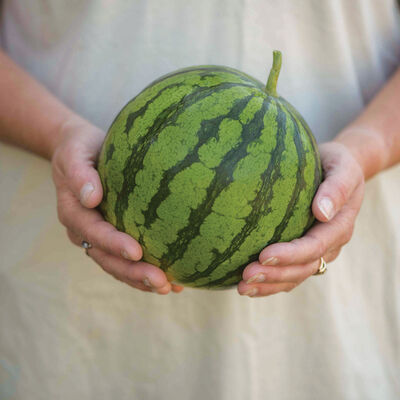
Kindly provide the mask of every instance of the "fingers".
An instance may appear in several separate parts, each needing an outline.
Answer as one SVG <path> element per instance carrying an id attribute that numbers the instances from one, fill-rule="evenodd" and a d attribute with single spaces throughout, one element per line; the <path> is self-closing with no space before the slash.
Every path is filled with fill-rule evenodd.
<path id="1" fill-rule="evenodd" d="M 153 265 L 142 262 L 133 263 L 111 255 L 100 249 L 91 247 L 93 248 L 87 250 L 87 254 L 105 271 L 117 279 L 133 287 L 146 291 L 152 291 L 161 294 L 167 294 L 171 289 L 171 285 L 167 280 L 163 271 Z M 79 245 L 79 237 L 67 229 L 68 236 L 72 242 Z"/>
<path id="2" fill-rule="evenodd" d="M 248 287 L 241 281 L 238 286 L 238 293 L 244 296 L 255 297 L 263 297 L 279 293 L 280 292 L 289 292 L 294 289 L 297 285 L 294 283 L 267 284 L 265 283 L 263 284 L 251 285 L 251 287 Z"/>
<path id="3" fill-rule="evenodd" d="M 320 258 L 324 257 L 326 263 L 334 260 L 338 255 L 342 246 L 350 240 L 354 227 L 355 220 L 361 206 L 364 190 L 364 177 L 360 166 L 345 146 L 341 144 L 333 142 L 320 146 L 321 159 L 325 175 L 325 179 L 319 187 L 313 200 L 312 209 L 313 213 L 318 220 L 310 230 L 302 237 L 287 243 L 276 243 L 267 247 L 260 253 L 259 262 L 253 263 L 247 266 L 243 274 L 243 280 L 238 286 L 239 293 L 252 296 L 262 296 L 290 290 L 316 272 L 320 265 Z"/>
<path id="4" fill-rule="evenodd" d="M 266 296 L 278 293 L 282 291 L 287 292 L 292 290 L 305 280 L 317 272 L 321 264 L 320 258 L 310 263 L 304 265 L 286 266 L 264 266 L 257 262 L 252 263 L 247 266 L 243 273 L 243 281 L 239 282 L 238 289 L 239 294 L 251 297 L 257 297 Z M 340 254 L 340 247 L 330 251 L 323 256 L 324 260 L 328 263 L 334 260 Z"/>
<path id="5" fill-rule="evenodd" d="M 99 249 L 93 248 L 87 251 L 91 258 L 101 266 L 103 270 L 119 280 L 126 283 L 131 286 L 141 290 L 157 292 L 159 294 L 167 294 L 171 291 L 171 286 L 162 270 L 150 264 L 143 262 L 139 262 L 133 263 L 113 256 Z"/>
<path id="6" fill-rule="evenodd" d="M 60 222 L 76 235 L 79 239 L 73 242 L 79 246 L 82 240 L 89 242 L 92 246 L 118 257 L 123 257 L 126 259 L 136 261 L 141 259 L 142 255 L 142 250 L 139 243 L 126 233 L 120 232 L 112 225 L 105 221 L 98 211 L 84 208 L 74 196 L 69 192 L 60 192 L 58 202 L 58 211 Z"/>
<path id="7" fill-rule="evenodd" d="M 105 133 L 82 119 L 74 117 L 63 124 L 60 135 L 62 139 L 55 150 L 52 159 L 52 169 L 54 182 L 57 188 L 58 204 L 58 214 L 60 222 L 67 227 L 68 235 L 72 242 L 79 246 L 83 240 L 89 242 L 93 247 L 87 252 L 106 270 L 118 279 L 140 289 L 149 291 L 148 285 L 152 283 L 159 293 L 168 293 L 171 289 L 178 294 L 184 287 L 177 285 L 172 285 L 168 282 L 164 273 L 161 269 L 146 263 L 131 263 L 142 258 L 142 249 L 138 242 L 128 235 L 119 231 L 104 220 L 99 212 L 91 209 L 96 207 L 100 204 L 103 194 L 101 182 L 95 166 Z M 146 272 L 150 276 L 143 278 Z"/>
<path id="8" fill-rule="evenodd" d="M 310 263 L 303 265 L 280 267 L 263 266 L 257 262 L 249 264 L 245 269 L 243 273 L 243 278 L 244 280 L 239 283 L 238 288 L 239 294 L 254 297 L 266 296 L 282 292 L 288 292 L 292 290 L 309 277 L 313 275 L 318 271 L 320 264 L 320 258 Z"/>
<path id="9" fill-rule="evenodd" d="M 354 223 L 363 197 L 363 187 L 359 186 L 354 193 L 348 204 L 347 203 L 331 221 L 324 223 L 318 222 L 301 238 L 295 239 L 290 242 L 272 244 L 264 249 L 260 254 L 259 259 L 260 263 L 266 265 L 284 265 L 305 264 L 321 257 L 333 249 L 339 248 L 348 242 L 351 238 L 354 227 Z"/>
<path id="10" fill-rule="evenodd" d="M 152 265 L 143 262 L 139 263 L 134 263 L 123 260 L 118 257 L 113 257 L 101 250 L 91 247 L 93 248 L 87 250 L 87 254 L 97 262 L 102 268 L 104 270 L 119 280 L 141 290 L 148 291 L 154 291 L 160 294 L 167 294 L 169 291 L 169 287 L 174 293 L 179 293 L 185 289 L 181 286 L 174 284 L 167 284 L 167 280 L 165 274 L 158 268 Z M 80 237 L 72 232 L 71 230 L 67 229 L 67 234 L 72 243 L 81 246 L 81 241 Z M 134 273 L 129 272 L 131 268 L 136 268 Z"/>
<path id="11" fill-rule="evenodd" d="M 172 288 L 172 291 L 175 293 L 179 293 L 183 291 L 184 289 L 184 287 L 179 285 L 173 284 L 171 284 Z"/>
<path id="12" fill-rule="evenodd" d="M 301 282 L 308 277 L 314 274 L 319 268 L 321 261 L 320 257 L 312 262 L 304 265 L 286 266 L 285 267 L 279 266 L 264 266 L 257 262 L 253 262 L 246 267 L 243 272 L 243 279 L 247 284 L 254 283 L 268 282 L 269 283 L 284 283 L 286 282 L 297 283 Z M 330 251 L 323 256 L 323 259 L 328 263 L 334 261 L 338 256 L 340 254 L 341 248 L 337 248 Z"/>
<path id="13" fill-rule="evenodd" d="M 348 151 L 343 151 L 343 145 L 330 143 L 327 148 L 321 144 L 320 150 L 325 176 L 324 180 L 319 187 L 313 201 L 312 208 L 313 213 L 319 221 L 324 222 L 331 220 L 336 214 L 349 200 L 357 186 L 363 183 L 363 174 L 361 168 L 354 158 L 350 155 Z"/>
<path id="14" fill-rule="evenodd" d="M 305 265 L 301 265 L 282 267 L 264 266 L 256 262 L 255 262 L 248 265 L 243 272 L 243 279 L 247 284 L 264 282 L 271 283 L 299 283 L 314 273 L 319 268 L 315 266 L 317 262 L 310 263 Z M 319 260 L 318 265 L 319 267 Z"/>

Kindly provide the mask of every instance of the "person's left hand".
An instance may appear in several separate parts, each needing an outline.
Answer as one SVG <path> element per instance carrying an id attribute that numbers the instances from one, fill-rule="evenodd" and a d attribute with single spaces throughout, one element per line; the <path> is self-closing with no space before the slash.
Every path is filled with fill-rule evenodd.
<path id="1" fill-rule="evenodd" d="M 276 243 L 268 246 L 261 251 L 258 261 L 250 264 L 243 270 L 243 279 L 238 286 L 238 294 L 259 297 L 290 291 L 319 270 L 321 256 L 328 263 L 334 260 L 339 254 L 342 246 L 349 242 L 352 236 L 355 220 L 362 203 L 364 191 L 364 177 L 361 167 L 345 145 L 333 141 L 320 146 L 321 160 L 325 178 L 318 189 L 312 204 L 312 211 L 317 220 L 303 237 L 288 242 Z"/>

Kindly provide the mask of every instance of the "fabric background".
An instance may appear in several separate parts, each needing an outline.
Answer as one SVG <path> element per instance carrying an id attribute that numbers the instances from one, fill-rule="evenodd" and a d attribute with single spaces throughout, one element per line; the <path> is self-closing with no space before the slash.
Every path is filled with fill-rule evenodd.
<path id="1" fill-rule="evenodd" d="M 64 228 L 58 223 L 49 162 L 1 143 L 0 158 L 0 399 L 199 399 L 220 400 L 253 399 L 398 399 L 400 395 L 400 260 L 400 167 L 393 168 L 367 182 L 365 198 L 352 239 L 323 277 L 309 279 L 292 293 L 257 299 L 241 298 L 235 290 L 217 292 L 187 289 L 180 295 L 158 296 L 140 292 L 113 280 L 67 240 Z M 220 64 L 237 68 L 266 82 L 274 48 L 283 51 L 283 67 L 278 86 L 278 92 L 300 110 L 320 142 L 329 140 L 352 120 L 385 82 L 400 62 L 400 19 L 395 0 L 295 0 L 149 1 L 7 0 L 2 3 L 0 30 L 2 46 L 13 58 L 74 110 L 106 130 L 120 108 L 152 80 L 175 69 L 198 64 Z"/>

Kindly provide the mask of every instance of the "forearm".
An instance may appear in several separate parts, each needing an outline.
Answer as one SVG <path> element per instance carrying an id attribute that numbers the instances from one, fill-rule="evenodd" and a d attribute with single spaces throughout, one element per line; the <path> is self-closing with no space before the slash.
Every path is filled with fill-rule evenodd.
<path id="1" fill-rule="evenodd" d="M 0 140 L 16 145 L 51 160 L 52 155 L 60 134 L 60 129 L 64 122 L 73 118 L 80 118 L 71 110 L 64 105 L 43 86 L 30 76 L 8 57 L 5 53 L 0 50 Z"/>
<path id="2" fill-rule="evenodd" d="M 364 172 L 365 179 L 369 179 L 379 172 L 400 162 L 400 67 L 380 91 L 373 99 L 361 114 L 335 138 L 335 141 L 345 144 L 351 151 L 360 164 Z"/>

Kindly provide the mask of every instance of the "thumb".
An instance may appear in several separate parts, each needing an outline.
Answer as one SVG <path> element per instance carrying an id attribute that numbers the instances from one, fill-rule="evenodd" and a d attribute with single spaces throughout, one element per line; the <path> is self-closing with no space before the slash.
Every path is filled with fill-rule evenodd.
<path id="1" fill-rule="evenodd" d="M 347 149 L 341 144 L 336 143 L 334 144 L 327 144 L 320 147 L 321 158 L 325 175 L 325 178 L 319 187 L 313 201 L 312 208 L 313 213 L 318 220 L 322 222 L 326 222 L 332 219 L 337 213 L 349 200 L 354 191 L 363 180 L 363 175 L 360 166 Z"/>
<path id="2" fill-rule="evenodd" d="M 103 191 L 100 179 L 98 173 L 94 167 L 94 162 L 87 160 L 77 159 L 66 167 L 67 184 L 70 189 L 83 206 L 89 208 L 97 207 L 100 203 L 103 195 Z"/>
<path id="3" fill-rule="evenodd" d="M 56 149 L 52 160 L 55 183 L 59 182 L 66 186 L 74 195 L 84 207 L 93 208 L 99 205 L 103 196 L 103 191 L 99 175 L 95 167 L 95 163 L 99 153 L 105 136 L 104 132 L 87 121 L 79 117 L 73 116 L 62 125 L 60 132 L 61 141 Z"/>

